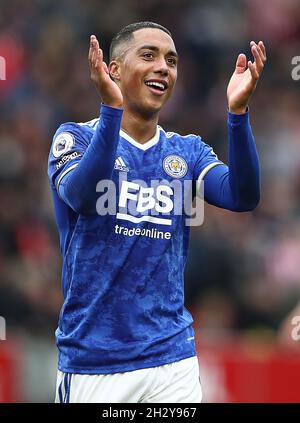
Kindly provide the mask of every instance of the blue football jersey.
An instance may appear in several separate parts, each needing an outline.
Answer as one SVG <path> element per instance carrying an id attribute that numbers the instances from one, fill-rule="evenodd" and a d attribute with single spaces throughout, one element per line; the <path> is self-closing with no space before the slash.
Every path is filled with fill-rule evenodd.
<path id="1" fill-rule="evenodd" d="M 48 173 L 52 189 L 56 220 L 60 237 L 60 245 L 63 258 L 62 285 L 64 300 L 60 315 L 56 337 L 59 350 L 59 369 L 64 372 L 95 374 L 107 374 L 157 366 L 180 360 L 195 355 L 193 319 L 184 306 L 184 270 L 187 257 L 190 227 L 187 223 L 187 213 L 184 206 L 184 185 L 190 187 L 212 167 L 221 163 L 211 148 L 195 135 L 182 136 L 175 133 L 166 132 L 158 126 L 154 137 L 145 144 L 140 144 L 121 129 L 111 180 L 99 182 L 95 189 L 100 194 L 93 213 L 78 214 L 59 197 L 59 186 L 64 177 L 75 170 L 91 141 L 100 119 L 95 119 L 86 123 L 64 123 L 55 133 L 49 157 Z"/>

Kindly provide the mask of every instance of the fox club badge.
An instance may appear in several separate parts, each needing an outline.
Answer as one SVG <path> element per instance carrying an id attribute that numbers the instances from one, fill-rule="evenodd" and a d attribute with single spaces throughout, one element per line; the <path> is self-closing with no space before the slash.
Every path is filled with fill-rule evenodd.
<path id="1" fill-rule="evenodd" d="M 174 178 L 181 178 L 185 176 L 187 172 L 188 168 L 186 161 L 181 157 L 176 155 L 169 155 L 164 159 L 163 163 L 163 167 L 165 172 L 170 176 Z"/>
<path id="2" fill-rule="evenodd" d="M 72 134 L 67 132 L 63 132 L 56 137 L 53 144 L 52 151 L 55 158 L 58 158 L 67 152 L 70 151 L 73 146 L 75 142 L 75 140 Z"/>

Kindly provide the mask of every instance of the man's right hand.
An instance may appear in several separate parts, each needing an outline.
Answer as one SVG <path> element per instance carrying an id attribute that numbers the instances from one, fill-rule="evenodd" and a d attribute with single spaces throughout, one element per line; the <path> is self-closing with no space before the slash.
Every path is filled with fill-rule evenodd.
<path id="1" fill-rule="evenodd" d="M 108 69 L 107 65 L 103 60 L 103 51 L 99 48 L 99 43 L 95 35 L 92 35 L 90 39 L 90 46 L 88 58 L 90 67 L 91 78 L 95 85 L 100 95 L 102 102 L 107 105 L 112 107 L 121 108 L 123 107 L 123 97 L 120 89 L 116 83 L 110 78 Z"/>

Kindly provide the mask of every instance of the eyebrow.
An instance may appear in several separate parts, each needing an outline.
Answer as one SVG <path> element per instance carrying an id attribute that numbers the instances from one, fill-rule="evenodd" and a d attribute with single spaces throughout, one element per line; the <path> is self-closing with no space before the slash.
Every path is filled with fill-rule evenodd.
<path id="1" fill-rule="evenodd" d="M 152 45 L 144 45 L 140 47 L 139 47 L 137 51 L 139 52 L 140 51 L 144 49 L 152 50 L 153 51 L 158 52 L 159 50 L 160 49 L 156 46 Z M 172 50 L 171 50 L 169 51 L 168 51 L 167 55 L 170 55 L 175 57 L 178 58 L 178 55 L 176 51 Z"/>

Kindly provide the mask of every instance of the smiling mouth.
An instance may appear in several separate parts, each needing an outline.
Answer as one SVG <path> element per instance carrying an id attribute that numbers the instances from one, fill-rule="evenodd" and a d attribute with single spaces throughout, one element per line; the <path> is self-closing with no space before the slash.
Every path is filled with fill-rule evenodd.
<path id="1" fill-rule="evenodd" d="M 163 95 L 167 90 L 168 86 L 166 82 L 149 81 L 145 82 L 145 84 L 154 95 Z"/>

